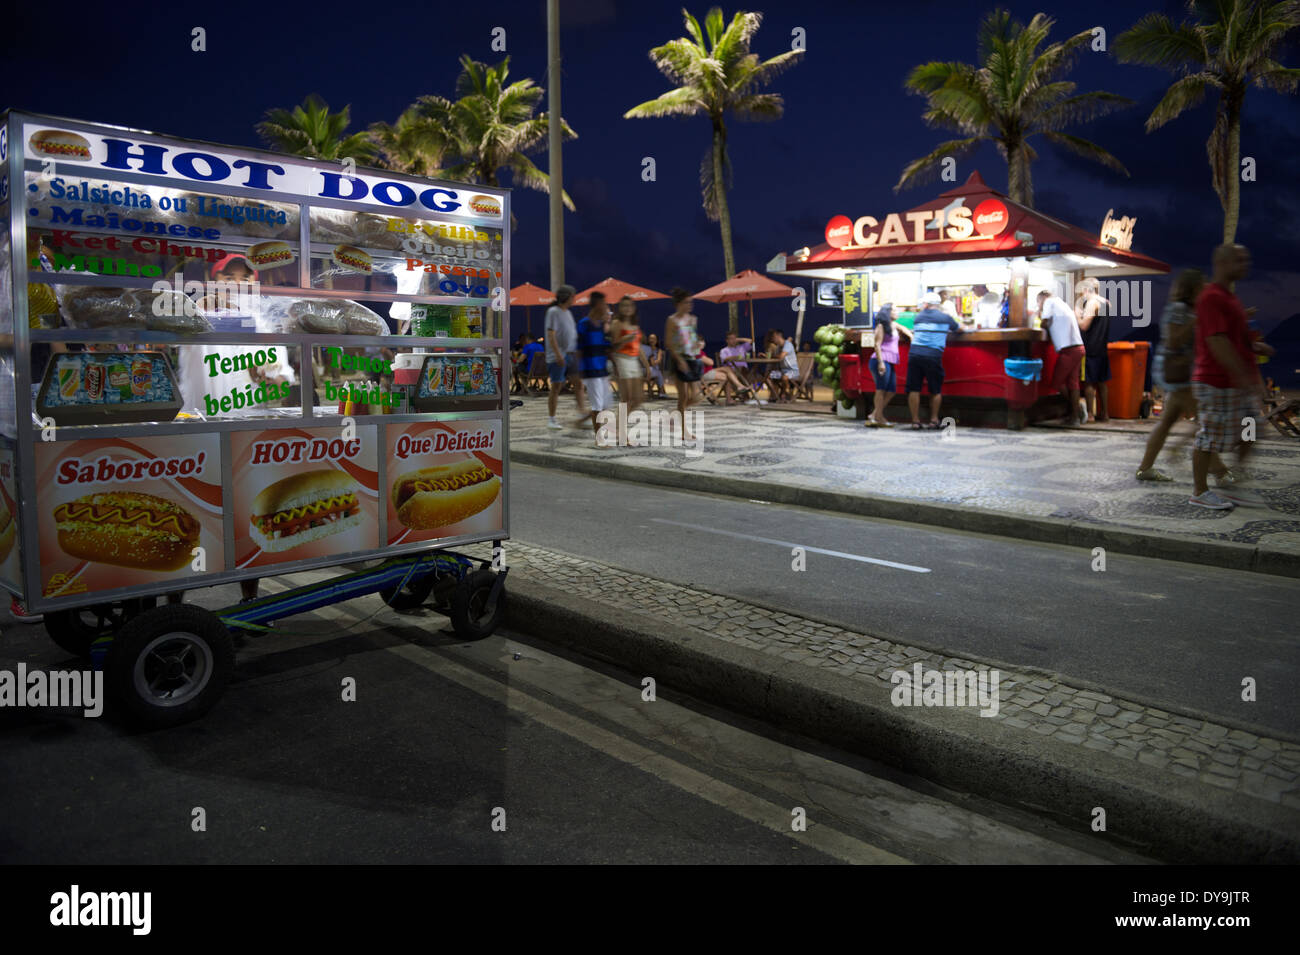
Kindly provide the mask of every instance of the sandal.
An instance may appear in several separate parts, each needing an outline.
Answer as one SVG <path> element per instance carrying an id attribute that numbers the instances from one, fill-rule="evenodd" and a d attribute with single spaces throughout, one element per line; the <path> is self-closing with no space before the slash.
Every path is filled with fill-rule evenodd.
<path id="1" fill-rule="evenodd" d="M 910 430 L 918 431 L 923 429 L 923 425 L 917 422 L 912 422 L 910 426 Z"/>

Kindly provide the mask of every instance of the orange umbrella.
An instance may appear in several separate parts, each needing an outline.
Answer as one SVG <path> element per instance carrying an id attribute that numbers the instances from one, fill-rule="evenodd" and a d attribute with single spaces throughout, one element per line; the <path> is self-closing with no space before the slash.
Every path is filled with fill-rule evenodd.
<path id="1" fill-rule="evenodd" d="M 531 305 L 549 305 L 554 302 L 555 296 L 553 292 L 530 283 L 526 282 L 510 291 L 510 305 L 515 306 L 522 306 L 526 308 L 527 335 L 531 339 Z"/>
<path id="2" fill-rule="evenodd" d="M 735 301 L 748 301 L 751 324 L 751 337 L 756 344 L 752 303 L 754 298 L 768 298 L 791 297 L 796 293 L 796 289 L 782 284 L 768 278 L 753 270 L 745 270 L 731 278 L 694 295 L 695 298 L 715 303 L 723 303 Z"/>
<path id="3" fill-rule="evenodd" d="M 604 293 L 608 302 L 612 305 L 626 295 L 636 301 L 669 298 L 665 294 L 624 282 L 611 277 L 579 293 L 574 300 L 575 305 L 584 306 L 590 303 L 590 296 L 592 292 L 599 291 Z"/>

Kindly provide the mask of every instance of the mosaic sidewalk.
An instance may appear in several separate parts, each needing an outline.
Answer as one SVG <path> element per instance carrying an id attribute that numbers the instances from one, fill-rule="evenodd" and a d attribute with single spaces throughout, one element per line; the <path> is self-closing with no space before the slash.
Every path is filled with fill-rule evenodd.
<path id="1" fill-rule="evenodd" d="M 567 458 L 613 462 L 634 469 L 670 469 L 700 478 L 699 490 L 708 491 L 711 476 L 756 481 L 754 497 L 761 497 L 761 485 L 782 485 L 963 509 L 979 509 L 1013 517 L 1044 518 L 1185 539 L 1246 545 L 1300 557 L 1300 442 L 1283 438 L 1262 422 L 1250 462 L 1251 488 L 1266 505 L 1211 512 L 1186 504 L 1191 492 L 1190 421 L 1177 425 L 1156 465 L 1175 479 L 1173 483 L 1138 482 L 1133 475 L 1145 448 L 1145 434 L 1097 429 L 1032 428 L 1018 432 L 957 426 L 947 440 L 936 432 L 864 428 L 860 422 L 819 414 L 796 414 L 747 406 L 702 406 L 697 417 L 701 454 L 678 448 L 597 448 L 590 429 L 547 430 L 544 398 L 537 397 L 512 412 L 510 444 L 514 450 Z M 572 397 L 563 397 L 558 420 L 567 424 L 575 417 Z M 674 401 L 648 401 L 646 409 L 671 411 Z"/>

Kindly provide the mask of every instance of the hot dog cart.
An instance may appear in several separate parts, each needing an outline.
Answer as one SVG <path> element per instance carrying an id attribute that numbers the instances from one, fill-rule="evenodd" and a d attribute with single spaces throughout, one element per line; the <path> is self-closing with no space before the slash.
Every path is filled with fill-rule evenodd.
<path id="1" fill-rule="evenodd" d="M 510 194 L 502 189 L 428 180 L 336 162 L 177 139 L 141 131 L 8 111 L 0 126 L 0 406 L 0 584 L 38 614 L 58 645 L 105 668 L 107 685 L 132 713 L 156 725 L 202 716 L 219 698 L 233 666 L 234 633 L 257 633 L 277 618 L 376 591 L 398 610 L 429 602 L 470 639 L 492 632 L 504 610 L 502 542 L 508 538 L 507 387 Z M 186 590 L 344 564 L 355 570 L 317 584 L 211 611 L 175 599 Z M 493 541 L 492 563 L 472 560 L 452 548 Z"/>
<path id="2" fill-rule="evenodd" d="M 1063 400 L 1050 385 L 1056 354 L 1045 331 L 1035 325 L 1029 313 L 1040 290 L 1046 289 L 1074 304 L 1074 287 L 1085 277 L 1097 277 L 1116 314 L 1135 313 L 1140 302 L 1146 320 L 1151 320 L 1150 284 L 1130 281 L 1132 276 L 1168 273 L 1169 265 L 1131 250 L 1134 219 L 1107 220 L 1097 235 L 1017 203 L 988 186 L 976 170 L 967 181 L 914 208 L 882 217 L 836 215 L 826 223 L 824 243 L 776 256 L 767 268 L 770 273 L 839 280 L 846 286 L 844 324 L 858 331 L 862 365 L 848 362 L 854 395 L 858 397 L 858 416 L 863 418 L 874 381 L 864 366 L 872 346 L 871 316 L 887 302 L 906 325 L 928 292 L 948 292 L 953 316 L 973 319 L 972 326 L 949 336 L 943 359 L 945 407 L 1006 421 L 1010 428 L 1022 427 L 1028 417 L 1063 413 Z M 905 390 L 908 344 L 902 341 L 896 378 L 899 394 Z"/>

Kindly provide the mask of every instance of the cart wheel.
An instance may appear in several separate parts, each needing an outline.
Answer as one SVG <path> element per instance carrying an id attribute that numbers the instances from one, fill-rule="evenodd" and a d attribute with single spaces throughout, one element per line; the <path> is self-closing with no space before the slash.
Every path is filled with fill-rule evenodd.
<path id="1" fill-rule="evenodd" d="M 424 604 L 433 588 L 434 584 L 434 574 L 430 573 L 409 580 L 399 589 L 395 587 L 388 587 L 378 592 L 380 597 L 395 611 L 406 611 L 416 609 Z"/>
<path id="2" fill-rule="evenodd" d="M 45 612 L 44 626 L 49 637 L 61 648 L 71 654 L 81 657 L 88 657 L 92 643 L 101 637 L 115 634 L 129 620 L 140 613 L 155 606 L 156 598 L 138 598 L 110 603 L 98 604 L 82 608 Z"/>
<path id="3" fill-rule="evenodd" d="M 201 717 L 217 703 L 233 671 L 234 649 L 231 634 L 215 613 L 194 605 L 178 604 L 152 608 L 129 620 L 117 635 L 107 661 L 107 679 L 112 692 L 132 715 L 153 727 L 175 726 Z"/>
<path id="4" fill-rule="evenodd" d="M 476 640 L 490 636 L 505 617 L 506 594 L 504 588 L 499 592 L 496 606 L 490 616 L 486 611 L 487 601 L 496 579 L 496 573 L 487 569 L 480 569 L 470 574 L 457 585 L 451 596 L 449 615 L 455 632 L 463 639 Z"/>

